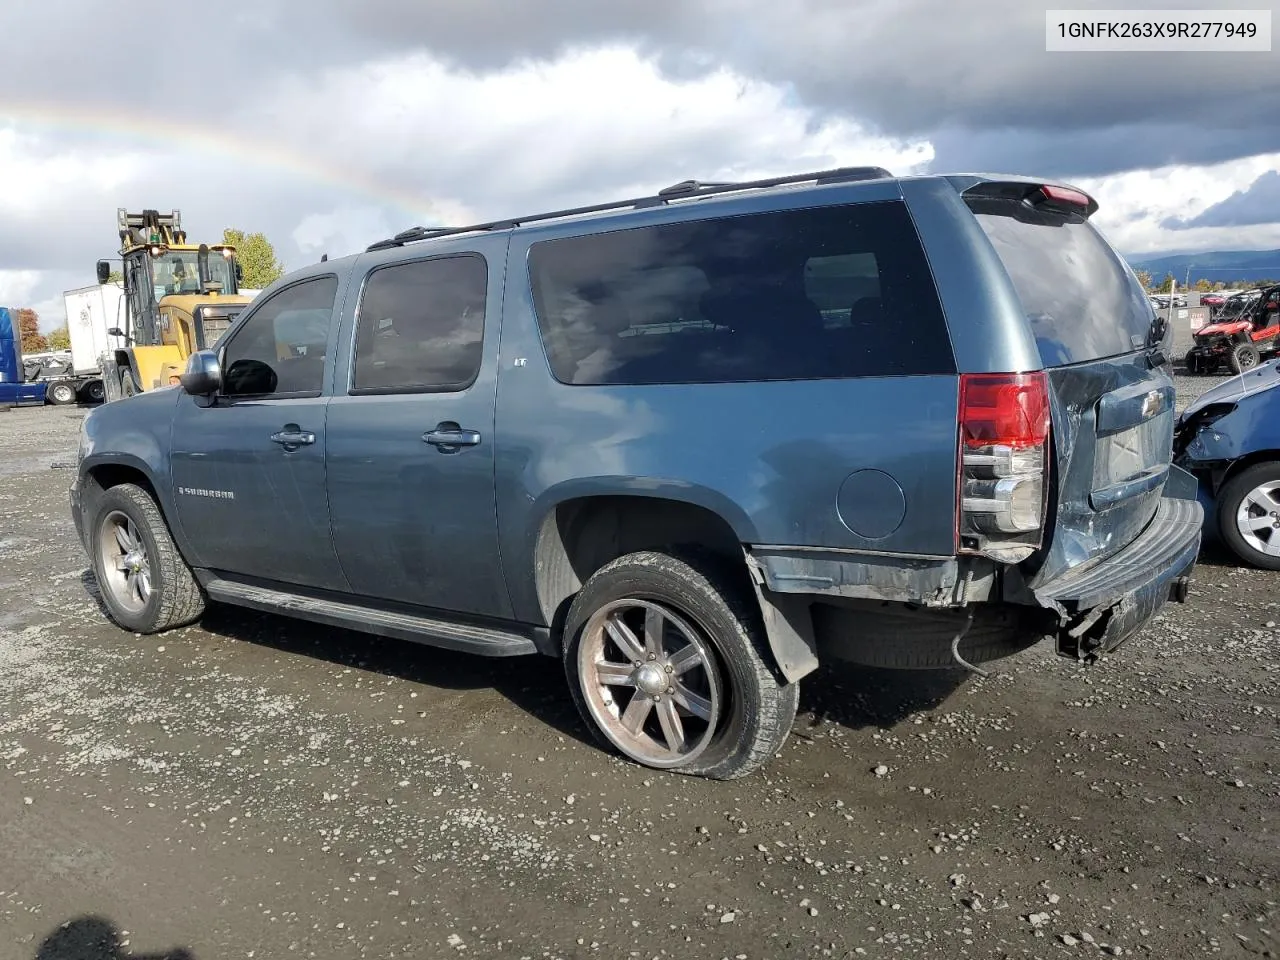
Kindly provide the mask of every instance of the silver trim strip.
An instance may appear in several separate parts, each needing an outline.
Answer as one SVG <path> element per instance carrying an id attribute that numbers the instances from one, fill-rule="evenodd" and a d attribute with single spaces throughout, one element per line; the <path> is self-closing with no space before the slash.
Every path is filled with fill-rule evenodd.
<path id="1" fill-rule="evenodd" d="M 822 553 L 858 556 L 870 556 L 890 558 L 935 561 L 945 561 L 959 559 L 952 555 L 930 555 L 885 551 L 879 551 L 860 548 L 839 548 L 770 544 L 749 544 L 748 549 L 755 551 L 800 552 Z"/>

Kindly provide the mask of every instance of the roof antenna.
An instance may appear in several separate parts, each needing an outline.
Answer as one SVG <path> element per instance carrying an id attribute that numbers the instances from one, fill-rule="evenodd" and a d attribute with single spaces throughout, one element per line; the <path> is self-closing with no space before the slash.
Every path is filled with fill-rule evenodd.
<path id="1" fill-rule="evenodd" d="M 321 255 L 320 262 L 327 262 L 328 258 L 328 254 L 326 253 Z"/>

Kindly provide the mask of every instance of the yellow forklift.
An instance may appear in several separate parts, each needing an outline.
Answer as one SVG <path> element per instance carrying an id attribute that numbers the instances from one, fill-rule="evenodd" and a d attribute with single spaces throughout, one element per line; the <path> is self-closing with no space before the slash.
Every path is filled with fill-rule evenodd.
<path id="1" fill-rule="evenodd" d="M 211 347 L 252 298 L 238 294 L 243 273 L 232 245 L 188 244 L 178 209 L 166 215 L 150 209 L 134 214 L 121 207 L 117 212 L 123 273 L 123 324 L 107 331 L 122 343 L 99 360 L 107 401 L 177 384 L 191 353 Z M 107 259 L 96 262 L 99 284 L 109 283 L 111 264 Z"/>

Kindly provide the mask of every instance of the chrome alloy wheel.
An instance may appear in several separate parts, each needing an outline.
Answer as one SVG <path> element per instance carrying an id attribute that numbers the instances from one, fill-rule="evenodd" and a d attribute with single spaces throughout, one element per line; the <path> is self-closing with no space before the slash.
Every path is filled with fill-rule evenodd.
<path id="1" fill-rule="evenodd" d="M 122 511 L 111 511 L 102 519 L 99 538 L 99 559 L 105 582 L 104 587 L 110 591 L 113 600 L 131 613 L 140 613 L 149 602 L 152 589 L 150 564 L 145 543 L 135 523 Z"/>
<path id="2" fill-rule="evenodd" d="M 680 767 L 698 758 L 713 740 L 723 711 L 724 697 L 716 653 L 700 632 L 681 615 L 659 603 L 638 599 L 622 599 L 601 606 L 584 625 L 577 658 L 578 677 L 589 712 L 602 732 L 624 754 L 645 765 L 661 768 Z"/>
<path id="3" fill-rule="evenodd" d="M 1247 544 L 1261 554 L 1280 558 L 1280 481 L 1270 481 L 1261 484 L 1245 495 L 1236 511 L 1235 521 L 1238 532 Z"/>

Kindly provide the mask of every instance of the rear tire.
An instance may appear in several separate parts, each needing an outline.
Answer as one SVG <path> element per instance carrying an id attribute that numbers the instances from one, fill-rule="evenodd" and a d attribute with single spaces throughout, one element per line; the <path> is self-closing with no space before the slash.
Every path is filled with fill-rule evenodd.
<path id="1" fill-rule="evenodd" d="M 86 402 L 99 403 L 105 399 L 105 386 L 101 380 L 92 380 L 81 390 L 81 395 Z"/>
<path id="2" fill-rule="evenodd" d="M 789 736 L 798 705 L 798 683 L 784 684 L 774 675 L 760 613 L 743 580 L 723 563 L 713 558 L 646 551 L 620 557 L 594 573 L 574 600 L 565 619 L 564 663 L 572 695 L 586 723 L 601 742 L 641 765 L 722 780 L 744 777 L 773 756 Z"/>
<path id="3" fill-rule="evenodd" d="M 1234 346 L 1229 356 L 1229 363 L 1232 370 L 1236 375 L 1245 372 L 1258 366 L 1260 359 L 1260 354 L 1256 346 L 1251 343 L 1243 343 Z"/>
<path id="4" fill-rule="evenodd" d="M 1232 477 L 1223 487 L 1218 496 L 1217 521 L 1220 535 L 1232 552 L 1244 562 L 1257 568 L 1280 571 L 1280 510 L 1280 461 L 1269 461 L 1251 466 Z"/>
<path id="5" fill-rule="evenodd" d="M 121 397 L 128 397 L 133 396 L 141 392 L 130 368 L 122 368 L 120 377 L 121 387 Z"/>
<path id="6" fill-rule="evenodd" d="M 1187 373 L 1193 375 L 1197 375 L 1200 371 L 1200 362 L 1199 357 L 1195 350 L 1191 350 L 1184 356 L 1184 366 Z"/>
<path id="7" fill-rule="evenodd" d="M 190 624 L 204 614 L 204 597 L 191 571 L 176 548 L 160 510 L 148 492 L 134 484 L 126 483 L 108 488 L 97 499 L 87 520 L 90 559 L 103 601 L 112 620 L 126 630 L 148 635 Z"/>
<path id="8" fill-rule="evenodd" d="M 47 396 L 50 402 L 55 405 L 67 405 L 75 403 L 77 399 L 77 393 L 75 387 L 70 383 L 63 381 L 52 383 L 47 389 Z"/>

